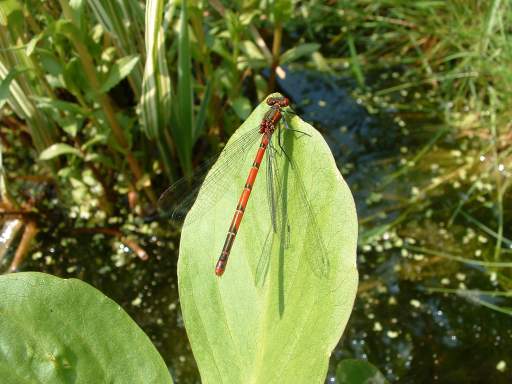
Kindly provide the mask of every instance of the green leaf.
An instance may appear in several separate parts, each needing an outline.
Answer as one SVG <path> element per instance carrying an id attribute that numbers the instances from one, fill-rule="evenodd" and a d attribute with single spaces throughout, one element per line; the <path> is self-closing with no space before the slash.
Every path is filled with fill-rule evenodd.
<path id="1" fill-rule="evenodd" d="M 0 276 L 0 374 L 3 383 L 113 383 L 173 383 L 164 362 L 149 339 L 121 307 L 88 284 L 76 279 L 63 279 L 40 273 L 28 272 Z"/>
<path id="2" fill-rule="evenodd" d="M 20 15 L 22 19 L 22 5 L 20 1 L 14 0 L 4 0 L 0 2 L 0 25 L 4 27 L 9 27 L 9 21 L 13 21 L 13 17 L 17 17 L 17 15 Z"/>
<path id="3" fill-rule="evenodd" d="M 31 56 L 35 49 L 38 43 L 44 36 L 44 34 L 43 33 L 39 33 L 33 37 L 32 38 L 27 44 L 25 51 L 25 52 L 27 56 Z"/>
<path id="4" fill-rule="evenodd" d="M 185 174 L 189 175 L 191 171 L 191 159 L 194 135 L 193 110 L 193 83 L 191 62 L 190 41 L 188 33 L 188 23 L 187 2 L 181 2 L 180 23 L 178 39 L 178 78 L 177 91 L 179 111 L 179 125 L 175 127 L 173 137 L 177 146 L 177 150 L 180 162 Z"/>
<path id="5" fill-rule="evenodd" d="M 128 76 L 137 64 L 139 60 L 139 55 L 130 55 L 117 60 L 110 70 L 106 79 L 100 89 L 100 92 L 105 93 L 115 86 L 123 79 Z"/>
<path id="6" fill-rule="evenodd" d="M 283 53 L 280 58 L 280 64 L 286 64 L 297 60 L 302 57 L 310 55 L 315 52 L 320 48 L 320 44 L 312 43 L 305 43 L 292 48 Z"/>
<path id="7" fill-rule="evenodd" d="M 384 384 L 388 383 L 383 374 L 373 365 L 367 361 L 354 359 L 346 359 L 339 363 L 336 370 L 336 379 L 338 384 Z"/>
<path id="8" fill-rule="evenodd" d="M 251 130 L 257 131 L 261 120 L 270 107 L 262 102 L 232 137 L 207 177 L 208 191 L 204 186 L 185 221 L 181 237 L 178 271 L 180 299 L 186 329 L 204 383 L 323 383 L 327 372 L 329 356 L 341 337 L 351 312 L 357 288 L 358 275 L 356 266 L 357 220 L 354 202 L 349 189 L 339 172 L 331 152 L 319 132 L 298 117 L 287 116 L 290 128 L 304 132 L 282 131 L 282 144 L 293 165 L 289 163 L 275 142 L 277 167 L 281 186 L 281 198 L 276 208 L 283 219 L 277 226 L 278 234 L 273 241 L 265 175 L 268 152 L 264 158 L 232 250 L 228 266 L 222 278 L 214 275 L 214 268 L 222 247 L 241 191 L 259 145 L 259 137 L 244 151 L 236 152 L 235 167 L 222 167 L 222 183 L 211 188 L 211 176 L 219 173 L 219 165 L 232 149 L 233 143 Z M 310 205 L 304 205 L 305 195 Z M 277 131 L 272 139 L 277 142 Z M 207 195 L 218 190 L 222 193 Z"/>
<path id="9" fill-rule="evenodd" d="M 163 19 L 165 2 L 161 0 L 148 0 L 145 7 L 146 17 L 145 31 L 147 56 L 145 64 L 140 103 L 140 114 L 142 127 L 149 138 L 155 141 L 166 173 L 172 180 L 173 157 L 169 149 L 174 147 L 169 132 L 169 124 L 171 120 L 171 111 L 177 103 L 171 103 L 171 83 L 167 63 L 165 44 L 165 35 L 163 27 Z"/>
<path id="10" fill-rule="evenodd" d="M 249 100 L 247 98 L 243 97 L 237 97 L 232 103 L 233 108 L 238 116 L 242 119 L 246 119 L 249 115 L 251 111 L 251 104 Z"/>
<path id="11" fill-rule="evenodd" d="M 64 71 L 64 67 L 56 56 L 49 52 L 42 50 L 38 53 L 38 58 L 40 61 L 40 63 L 44 70 L 55 77 L 59 77 Z"/>
<path id="12" fill-rule="evenodd" d="M 77 156 L 82 157 L 82 153 L 77 149 L 67 144 L 63 143 L 55 143 L 41 152 L 38 160 L 49 160 L 62 155 L 72 154 Z"/>
<path id="13" fill-rule="evenodd" d="M 14 80 L 17 75 L 27 70 L 19 70 L 13 67 L 3 79 L 0 79 L 0 108 L 2 108 L 6 102 L 8 97 L 9 97 L 10 91 L 11 82 Z"/>
<path id="14" fill-rule="evenodd" d="M 51 98 L 47 97 L 40 97 L 36 96 L 33 98 L 38 108 L 49 109 L 47 110 L 54 109 L 71 114 L 72 115 L 84 116 L 89 116 L 89 112 L 77 103 L 70 102 Z"/>
<path id="15" fill-rule="evenodd" d="M 87 4 L 91 9 L 96 18 L 106 32 L 107 32 L 114 38 L 117 51 L 125 55 L 139 55 L 143 58 L 145 56 L 144 41 L 144 7 L 136 0 L 128 0 L 121 2 L 116 1 L 92 0 L 88 0 Z M 143 63 L 139 61 L 129 76 L 130 84 L 137 99 L 141 96 L 143 74 L 144 70 Z"/>
<path id="16" fill-rule="evenodd" d="M 101 154 L 95 153 L 90 153 L 92 154 L 87 154 L 85 158 L 85 161 L 98 163 L 109 169 L 116 169 L 116 167 L 113 161 L 110 157 Z"/>
<path id="17" fill-rule="evenodd" d="M 209 105 L 215 82 L 215 76 L 214 78 L 209 79 L 206 85 L 206 89 L 202 98 L 199 111 L 197 114 L 195 124 L 193 142 L 195 142 L 203 132 L 206 119 L 208 105 Z"/>
<path id="18" fill-rule="evenodd" d="M 75 40 L 80 40 L 80 32 L 77 28 L 73 23 L 72 21 L 65 19 L 59 19 L 55 24 L 55 31 L 56 33 L 61 34 L 72 41 Z"/>
<path id="19" fill-rule="evenodd" d="M 291 0 L 275 0 L 270 2 L 269 6 L 270 5 L 273 18 L 273 23 L 277 23 L 293 19 L 294 5 Z"/>

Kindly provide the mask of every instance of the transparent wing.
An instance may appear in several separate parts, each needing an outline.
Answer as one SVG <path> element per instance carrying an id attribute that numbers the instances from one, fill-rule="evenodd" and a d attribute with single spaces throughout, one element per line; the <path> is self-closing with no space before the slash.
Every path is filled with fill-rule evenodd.
<path id="1" fill-rule="evenodd" d="M 272 144 L 272 141 L 270 141 L 268 150 L 267 154 L 266 169 L 266 178 L 267 200 L 271 222 L 272 228 L 275 234 L 278 230 L 278 225 L 277 214 L 278 209 L 277 205 L 279 200 L 280 190 L 278 187 L 280 179 L 276 178 L 278 170 L 277 169 L 275 156 L 276 158 L 277 153 L 275 149 Z"/>
<path id="2" fill-rule="evenodd" d="M 175 220 L 182 221 L 185 217 L 196 200 L 199 192 L 201 190 L 201 200 L 196 202 L 198 205 L 193 214 L 188 219 L 191 223 L 203 216 L 205 212 L 216 204 L 229 186 L 230 178 L 225 176 L 234 172 L 237 176 L 240 171 L 240 164 L 242 164 L 250 148 L 252 148 L 261 136 L 259 129 L 256 128 L 242 135 L 233 142 L 229 142 L 219 155 L 211 158 L 198 167 L 191 179 L 183 178 L 174 183 L 163 192 L 159 199 L 159 206 L 165 215 L 169 215 Z M 211 168 L 217 161 L 217 166 L 212 171 Z"/>
<path id="3" fill-rule="evenodd" d="M 269 145 L 269 149 L 267 158 L 266 175 L 267 200 L 271 221 L 257 265 L 256 272 L 256 284 L 261 286 L 264 282 L 269 269 L 272 246 L 275 241 L 279 241 L 282 248 L 285 249 L 289 247 L 290 237 L 290 226 L 287 211 L 287 204 L 281 200 L 288 198 L 283 189 L 284 184 L 278 163 L 278 157 L 285 156 L 281 149 L 274 146 L 275 139 L 272 139 Z M 275 133 L 280 135 L 280 132 Z"/>
<path id="4" fill-rule="evenodd" d="M 256 268 L 256 285 L 263 285 L 269 270 L 272 246 L 275 241 L 279 241 L 282 247 L 287 248 L 294 228 L 306 228 L 307 233 L 311 234 L 308 238 L 308 248 L 313 252 L 306 252 L 308 256 L 307 261 L 315 275 L 322 278 L 329 273 L 329 261 L 326 247 L 309 197 L 301 175 L 300 168 L 292 158 L 283 153 L 282 149 L 269 144 L 269 150 L 266 170 L 267 192 L 268 205 L 272 221 L 269 227 Z M 289 222 L 287 210 L 287 204 L 281 204 L 281 199 L 288 199 L 287 192 L 283 191 L 283 174 L 277 165 L 277 156 L 284 156 L 285 162 L 289 162 L 288 185 L 293 185 L 298 193 L 302 222 Z M 287 127 L 287 131 L 293 131 Z M 293 216 L 297 218 L 298 214 Z"/>
<path id="5" fill-rule="evenodd" d="M 313 208 L 302 178 L 301 176 L 300 169 L 293 159 L 289 159 L 291 166 L 293 176 L 295 179 L 295 184 L 298 188 L 299 195 L 303 211 L 302 213 L 305 221 L 304 223 L 293 223 L 291 231 L 293 231 L 293 225 L 305 225 L 308 233 L 313 234 L 308 240 L 310 241 L 309 248 L 315 251 L 307 253 L 312 256 L 308 257 L 308 261 L 311 265 L 312 272 L 319 277 L 325 277 L 329 271 L 329 260 L 327 251 Z"/>

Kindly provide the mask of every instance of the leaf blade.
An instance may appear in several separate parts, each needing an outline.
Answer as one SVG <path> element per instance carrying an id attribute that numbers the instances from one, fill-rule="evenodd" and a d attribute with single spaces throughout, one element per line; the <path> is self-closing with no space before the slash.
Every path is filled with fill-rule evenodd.
<path id="1" fill-rule="evenodd" d="M 67 144 L 63 143 L 55 143 L 41 152 L 38 160 L 49 160 L 59 156 L 71 154 L 79 157 L 83 157 L 82 153 L 77 149 Z"/>
<path id="2" fill-rule="evenodd" d="M 0 326 L 0 373 L 4 382 L 41 382 L 64 383 L 74 382 L 91 383 L 107 382 L 114 383 L 173 383 L 162 359 L 148 338 L 142 331 L 117 304 L 86 283 L 75 279 L 62 279 L 41 273 L 29 272 L 0 276 L 0 308 L 3 320 Z"/>
<path id="3" fill-rule="evenodd" d="M 214 265 L 222 247 L 237 200 L 245 181 L 246 172 L 230 172 L 224 176 L 233 181 L 219 202 L 199 220 L 184 223 L 178 265 L 179 290 L 185 324 L 203 382 L 302 383 L 322 382 L 325 378 L 329 355 L 341 336 L 352 307 L 358 280 L 355 259 L 357 240 L 357 221 L 353 199 L 338 170 L 326 143 L 312 127 L 295 117 L 290 121 L 292 128 L 308 133 L 310 137 L 295 138 L 293 132 L 287 131 L 283 143 L 285 149 L 301 167 L 300 173 L 328 252 L 330 270 L 327 277 L 321 278 L 311 272 L 311 264 L 306 261 L 317 251 L 310 246 L 314 237 L 302 211 L 296 173 L 291 168 L 287 177 L 284 165 L 279 172 L 289 193 L 283 200 L 291 228 L 290 243 L 287 248 L 279 238 L 272 244 L 269 268 L 263 287 L 255 282 L 255 273 L 265 240 L 271 226 L 267 207 L 265 179 L 263 175 L 258 176 L 231 254 L 226 273 L 219 279 L 214 274 Z M 230 142 L 234 141 L 249 130 L 257 127 L 268 108 L 263 102 L 236 132 Z M 248 172 L 254 157 L 248 156 L 240 166 Z M 248 152 L 256 154 L 258 144 Z M 196 202 L 200 207 L 202 197 L 200 193 Z M 284 163 L 285 156 L 280 156 L 277 161 Z M 262 163 L 260 173 L 266 167 Z"/>
<path id="4" fill-rule="evenodd" d="M 111 68 L 109 72 L 107 77 L 103 83 L 100 89 L 100 93 L 105 93 L 114 87 L 121 81 L 131 73 L 139 61 L 139 55 L 129 55 L 131 56 L 126 56 L 117 60 Z"/>

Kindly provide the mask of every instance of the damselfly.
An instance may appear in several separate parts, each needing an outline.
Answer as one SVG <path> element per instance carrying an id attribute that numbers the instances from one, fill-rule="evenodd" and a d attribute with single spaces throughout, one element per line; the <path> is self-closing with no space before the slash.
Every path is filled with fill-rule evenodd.
<path id="1" fill-rule="evenodd" d="M 178 202 L 173 211 L 173 217 L 180 217 L 195 201 L 194 216 L 186 219 L 191 222 L 203 216 L 207 209 L 213 205 L 226 188 L 223 179 L 225 172 L 242 163 L 248 151 L 253 148 L 259 139 L 260 143 L 235 210 L 223 247 L 215 267 L 215 275 L 220 276 L 224 273 L 235 239 L 240 227 L 255 182 L 266 153 L 266 181 L 267 199 L 270 212 L 271 228 L 264 244 L 271 245 L 274 234 L 279 234 L 279 229 L 284 222 L 289 231 L 290 226 L 287 222 L 287 214 L 279 208 L 279 200 L 282 196 L 282 182 L 276 160 L 276 155 L 282 155 L 289 164 L 294 174 L 301 202 L 301 208 L 307 224 L 314 233 L 312 245 L 320 256 L 320 260 L 314 261 L 316 272 L 325 273 L 327 266 L 326 248 L 319 232 L 316 219 L 297 165 L 282 144 L 284 131 L 307 137 L 308 133 L 293 129 L 289 125 L 285 116 L 294 113 L 286 109 L 289 105 L 289 100 L 285 97 L 280 96 L 267 98 L 266 102 L 270 109 L 266 112 L 258 126 L 228 144 L 218 159 L 215 169 L 209 172 L 201 186 L 201 199 L 195 200 L 197 193 L 193 193 L 188 197 Z M 182 180 L 168 187 L 159 199 L 164 206 L 171 204 L 176 193 L 186 181 Z"/>

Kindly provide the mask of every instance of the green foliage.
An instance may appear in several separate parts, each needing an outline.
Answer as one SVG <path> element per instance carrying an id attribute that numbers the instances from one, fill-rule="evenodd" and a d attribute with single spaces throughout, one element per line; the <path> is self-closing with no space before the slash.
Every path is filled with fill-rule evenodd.
<path id="1" fill-rule="evenodd" d="M 338 384 L 387 384 L 388 382 L 383 375 L 375 366 L 368 362 L 363 360 L 349 359 L 344 359 L 337 365 L 336 374 L 336 379 Z"/>
<path id="2" fill-rule="evenodd" d="M 305 44 L 298 45 L 290 49 L 283 53 L 280 59 L 280 64 L 285 64 L 296 61 L 301 58 L 309 56 L 320 49 L 320 45 L 316 43 L 307 43 Z"/>
<path id="3" fill-rule="evenodd" d="M 426 254 L 440 256 L 447 252 L 459 258 L 474 254 L 482 259 L 476 261 L 488 266 L 508 260 L 508 247 L 506 203 L 511 196 L 507 164 L 512 161 L 512 151 L 508 150 L 512 99 L 512 38 L 508 26 L 512 21 L 511 3 L 503 0 L 452 2 L 424 0 L 405 5 L 397 1 L 374 2 L 346 2 L 338 20 L 347 26 L 334 37 L 334 41 L 347 41 L 352 71 L 360 87 L 356 92 L 357 97 L 373 112 L 395 110 L 394 118 L 403 127 L 401 131 L 408 141 L 417 141 L 420 145 L 407 148 L 397 171 L 388 175 L 382 189 L 389 188 L 392 183 L 411 186 L 411 193 L 399 199 L 400 213 L 394 220 L 377 227 L 374 219 L 364 227 L 363 243 L 393 229 L 400 231 L 412 220 L 431 212 L 453 243 L 448 249 L 432 239 L 432 229 L 415 235 L 421 241 Z M 511 274 L 508 268 L 488 268 L 487 272 L 497 274 L 497 279 L 506 292 L 512 288 Z M 481 240 L 476 244 L 462 238 L 476 233 Z M 369 84 L 364 76 L 379 73 L 379 79 Z M 463 228 L 468 233 L 460 237 L 459 228 Z"/>
<path id="4" fill-rule="evenodd" d="M 203 3 L 149 1 L 145 7 L 135 0 L 51 2 L 52 8 L 36 2 L 29 6 L 19 1 L 13 0 L 0 5 L 0 27 L 2 31 L 0 62 L 0 103 L 7 103 L 18 117 L 26 121 L 35 147 L 39 153 L 57 143 L 69 145 L 82 153 L 98 182 L 103 185 L 104 199 L 110 199 L 107 189 L 134 190 L 144 189 L 149 200 L 155 202 L 154 194 L 146 180 L 153 180 L 156 172 L 165 171 L 168 184 L 181 174 L 188 176 L 192 173 L 193 147 L 209 126 L 216 136 L 220 127 L 233 127 L 250 112 L 251 104 L 248 98 L 240 96 L 241 86 L 248 74 L 255 70 L 254 82 L 259 96 L 267 92 L 267 85 L 258 72 L 270 65 L 273 58 L 253 23 L 268 27 L 257 15 L 271 14 L 271 23 L 283 21 L 293 10 L 293 2 L 279 2 L 247 10 L 226 10 L 218 3 L 212 4 L 212 15 L 207 18 Z M 80 171 L 74 168 L 84 166 L 83 162 L 66 162 L 54 156 L 53 160 L 40 165 L 51 165 L 52 177 L 57 177 L 63 192 L 72 187 L 66 176 Z M 318 49 L 316 44 L 304 43 L 285 52 L 282 59 L 285 64 L 305 58 Z M 100 169 L 106 163 L 121 165 L 123 175 L 119 185 L 114 185 Z M 158 149 L 158 159 L 144 152 L 154 146 Z M 159 165 L 140 159 L 159 160 Z"/>
<path id="5" fill-rule="evenodd" d="M 100 89 L 100 92 L 107 92 L 116 85 L 127 76 L 130 74 L 137 64 L 139 60 L 139 56 L 129 56 L 118 59 L 111 68 L 107 76 Z"/>
<path id="6" fill-rule="evenodd" d="M 0 326 L 0 374 L 4 383 L 38 382 L 53 383 L 172 383 L 167 367 L 147 336 L 117 304 L 86 283 L 75 279 L 66 280 L 44 274 L 31 272 L 0 276 L 0 311 L 2 315 Z"/>
<path id="7" fill-rule="evenodd" d="M 147 16 L 145 37 L 147 54 L 144 73 L 144 77 L 142 83 L 142 93 L 140 101 L 141 119 L 141 124 L 147 136 L 151 139 L 156 141 L 160 153 L 163 159 L 163 164 L 168 175 L 171 176 L 173 172 L 173 166 L 170 158 L 169 151 L 172 144 L 169 132 L 172 106 L 171 101 L 171 81 L 167 64 L 165 48 L 165 35 L 162 24 L 163 22 L 164 2 L 161 0 L 153 0 L 148 2 L 146 9 Z"/>
<path id="8" fill-rule="evenodd" d="M 340 338 L 352 309 L 358 278 L 355 262 L 357 237 L 357 219 L 352 195 L 339 173 L 329 148 L 318 132 L 297 117 L 290 120 L 291 127 L 305 133 L 284 132 L 284 149 L 294 161 L 291 167 L 282 154 L 278 159 L 283 200 L 278 203 L 282 219 L 278 225 L 278 232 L 272 241 L 265 175 L 258 176 L 224 275 L 220 278 L 214 274 L 214 267 L 223 245 L 231 217 L 258 145 L 248 149 L 236 160 L 236 170 L 223 171 L 223 197 L 214 205 L 201 191 L 186 220 L 182 232 L 178 270 L 180 298 L 186 328 L 204 383 L 239 382 L 321 383 L 325 378 L 330 354 Z M 263 102 L 235 133 L 226 147 L 249 130 L 255 130 L 269 107 Z M 304 194 L 308 196 L 315 219 L 311 218 L 303 203 Z M 264 173 L 267 156 L 259 169 Z M 219 162 L 209 172 L 215 175 Z"/>
<path id="9" fill-rule="evenodd" d="M 20 72 L 18 69 L 14 68 L 9 71 L 9 72 L 2 80 L 0 83 L 0 108 L 2 108 L 6 102 L 10 92 L 10 89 L 11 83 Z"/>
<path id="10" fill-rule="evenodd" d="M 227 9 L 219 2 L 112 0 L 32 1 L 6 0 L 0 2 L 0 104 L 3 108 L 2 144 L 5 151 L 1 193 L 12 200 L 14 211 L 25 206 L 45 234 L 53 232 L 52 213 L 64 211 L 67 231 L 81 225 L 104 227 L 114 225 L 138 231 L 126 209 L 142 214 L 149 212 L 143 198 L 131 200 L 132 193 L 151 185 L 160 190 L 216 150 L 250 112 L 255 101 L 262 100 L 272 86 L 267 70 L 277 64 L 292 70 L 298 61 L 301 67 L 355 79 L 354 95 L 372 114 L 380 111 L 400 124 L 402 139 L 420 144 L 392 156 L 402 163 L 387 179 L 382 191 L 371 191 L 383 204 L 364 221 L 360 243 L 369 247 L 377 244 L 387 258 L 390 244 L 402 244 L 406 235 L 418 242 L 417 246 L 395 245 L 408 257 L 476 265 L 504 290 L 495 293 L 435 286 L 431 291 L 455 294 L 510 315 L 510 306 L 496 304 L 495 297 L 510 297 L 510 214 L 510 134 L 512 82 L 511 6 L 509 1 L 373 1 L 303 2 L 297 0 L 231 3 Z M 260 207 L 261 222 L 268 223 L 261 174 L 251 202 L 226 275 L 214 284 L 212 270 L 250 160 L 250 151 L 240 174 L 230 174 L 234 188 L 215 212 L 215 250 L 199 260 L 189 256 L 193 267 L 204 268 L 197 276 L 182 274 L 183 282 L 201 284 L 198 298 L 182 289 L 183 296 L 189 296 L 188 323 L 192 317 L 191 303 L 201 303 L 194 316 L 205 310 L 225 311 L 234 330 L 256 337 L 232 318 L 254 324 L 247 300 L 219 301 L 240 291 L 240 297 L 258 297 L 256 312 L 267 302 L 259 295 L 275 289 L 276 254 L 269 258 L 270 269 L 264 275 L 248 245 L 252 240 L 261 243 L 266 231 L 251 223 L 250 207 Z M 214 348 L 207 354 L 197 336 L 193 336 L 195 353 L 200 357 L 202 372 L 210 372 L 205 360 L 222 353 L 218 340 L 227 344 L 228 357 L 251 360 L 250 353 L 222 330 L 212 330 Z M 440 244 L 432 229 L 418 225 L 419 218 L 438 222 L 445 236 L 454 236 L 452 248 Z M 467 232 L 463 241 L 455 237 L 460 226 Z M 244 260 L 252 262 L 245 274 L 239 263 Z M 230 273 L 248 281 L 232 283 Z M 219 320 L 223 314 L 207 313 L 209 319 Z M 423 232 L 410 234 L 410 226 Z M 252 228 L 255 236 L 242 234 Z M 216 300 L 212 310 L 206 301 Z"/>
<path id="11" fill-rule="evenodd" d="M 195 133 L 193 110 L 193 84 L 191 56 L 191 47 L 188 30 L 189 30 L 188 19 L 187 3 L 185 0 L 181 7 L 179 23 L 178 50 L 178 73 L 177 96 L 178 101 L 176 110 L 178 123 L 174 127 L 174 137 L 177 143 L 181 165 L 186 175 L 190 176 L 191 171 L 192 149 L 194 143 Z"/>
<path id="12" fill-rule="evenodd" d="M 82 155 L 80 151 L 75 148 L 68 145 L 64 143 L 56 143 L 47 148 L 41 152 L 40 156 L 40 160 L 49 160 L 55 157 L 60 156 L 66 154 L 72 154 L 81 157 Z"/>
<path id="13" fill-rule="evenodd" d="M 131 88 L 137 98 L 140 98 L 141 91 L 145 57 L 144 40 L 144 10 L 140 3 L 136 0 L 115 0 L 111 1 L 93 0 L 88 0 L 87 3 L 91 8 L 97 20 L 102 26 L 114 39 L 114 43 L 121 56 L 139 56 L 143 58 L 137 62 L 129 76 Z"/>

